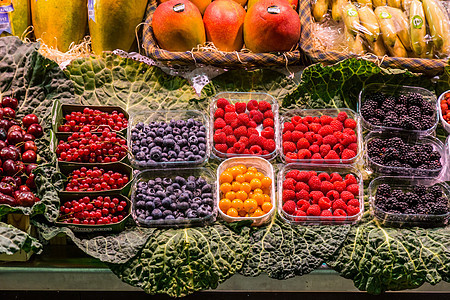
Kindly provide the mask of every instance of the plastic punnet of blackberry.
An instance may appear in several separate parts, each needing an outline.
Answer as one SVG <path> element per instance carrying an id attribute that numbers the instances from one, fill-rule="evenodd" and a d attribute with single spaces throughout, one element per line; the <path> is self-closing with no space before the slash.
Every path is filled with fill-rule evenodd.
<path id="1" fill-rule="evenodd" d="M 387 97 L 385 101 L 382 103 L 381 108 L 381 109 L 387 113 L 389 112 L 393 112 L 396 104 L 395 102 L 395 98 L 391 97 Z"/>
<path id="2" fill-rule="evenodd" d="M 412 93 L 408 95 L 407 101 L 409 106 L 422 106 L 423 96 L 421 94 L 417 93 Z"/>
<path id="3" fill-rule="evenodd" d="M 419 107 L 415 106 L 410 106 L 408 109 L 408 116 L 409 116 L 416 120 L 420 120 L 421 118 L 421 112 Z"/>
<path id="4" fill-rule="evenodd" d="M 438 185 L 433 185 L 428 188 L 427 191 L 429 194 L 433 195 L 434 199 L 436 199 L 442 196 L 442 190 L 440 186 Z"/>
<path id="5" fill-rule="evenodd" d="M 411 152 L 407 152 L 402 156 L 402 160 L 404 163 L 408 163 L 410 165 L 414 167 L 417 167 L 422 164 L 422 163 L 416 154 L 417 153 Z"/>
<path id="6" fill-rule="evenodd" d="M 381 196 L 386 198 L 390 196 L 391 194 L 391 187 L 387 184 L 380 184 L 378 187 L 376 194 L 376 197 Z"/>

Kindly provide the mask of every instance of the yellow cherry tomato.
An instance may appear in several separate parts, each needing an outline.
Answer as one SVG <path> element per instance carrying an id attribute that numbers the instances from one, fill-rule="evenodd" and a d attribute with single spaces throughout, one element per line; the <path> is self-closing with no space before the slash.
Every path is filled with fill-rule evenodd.
<path id="1" fill-rule="evenodd" d="M 257 201 L 254 199 L 248 199 L 244 201 L 244 207 L 245 211 L 249 213 L 253 213 L 258 207 Z"/>
<path id="2" fill-rule="evenodd" d="M 225 198 L 232 200 L 234 200 L 236 197 L 235 192 L 231 191 L 230 191 L 225 194 Z"/>
<path id="3" fill-rule="evenodd" d="M 240 199 L 240 200 L 244 201 L 248 198 L 248 194 L 244 191 L 239 191 L 237 192 L 236 193 L 236 199 Z"/>
<path id="4" fill-rule="evenodd" d="M 252 217 L 259 217 L 264 215 L 265 213 L 259 208 L 257 209 L 256 209 L 254 213 L 253 212 Z"/>
<path id="5" fill-rule="evenodd" d="M 238 211 L 234 208 L 229 208 L 226 213 L 228 216 L 233 217 L 238 217 Z"/>
<path id="6" fill-rule="evenodd" d="M 263 190 L 259 188 L 257 188 L 253 190 L 254 194 L 263 194 Z"/>
<path id="7" fill-rule="evenodd" d="M 262 210 L 266 213 L 267 213 L 271 210 L 273 206 L 271 202 L 264 202 L 261 208 L 262 208 Z"/>
<path id="8" fill-rule="evenodd" d="M 240 165 L 235 166 L 240 169 L 241 169 L 242 173 L 243 174 L 247 172 L 247 168 L 244 164 L 240 164 Z"/>
<path id="9" fill-rule="evenodd" d="M 253 195 L 253 199 L 256 200 L 257 203 L 260 207 L 264 202 L 264 195 L 262 194 L 257 193 Z"/>
<path id="10" fill-rule="evenodd" d="M 220 175 L 219 183 L 220 182 L 221 184 L 226 183 L 231 183 L 233 180 L 233 175 L 230 173 L 226 171 L 224 172 Z"/>
<path id="11" fill-rule="evenodd" d="M 235 208 L 238 212 L 244 209 L 244 204 L 242 200 L 238 199 L 234 199 L 231 204 L 232 208 Z"/>
<path id="12" fill-rule="evenodd" d="M 271 199 L 269 195 L 268 194 L 264 194 L 264 202 L 271 202 Z"/>
<path id="13" fill-rule="evenodd" d="M 248 193 L 248 198 L 253 198 L 254 194 L 255 193 L 252 192 Z"/>
<path id="14" fill-rule="evenodd" d="M 255 175 L 256 178 L 260 180 L 261 180 L 265 177 L 263 173 L 259 172 L 256 172 Z"/>
<path id="15" fill-rule="evenodd" d="M 249 183 L 248 182 L 245 182 L 241 183 L 241 190 L 247 193 L 247 194 L 250 193 L 251 189 L 251 187 Z"/>
<path id="16" fill-rule="evenodd" d="M 258 189 L 262 188 L 261 187 L 261 181 L 259 179 L 255 178 L 251 180 L 250 183 L 251 187 L 253 190 Z"/>
<path id="17" fill-rule="evenodd" d="M 232 190 L 232 185 L 229 183 L 224 183 L 220 185 L 220 191 L 225 194 L 230 191 Z"/>
<path id="18" fill-rule="evenodd" d="M 231 169 L 231 173 L 235 179 L 237 175 L 241 175 L 242 174 L 242 170 L 240 168 L 236 167 L 232 167 Z"/>
<path id="19" fill-rule="evenodd" d="M 256 168 L 254 167 L 249 167 L 248 169 L 247 167 L 247 172 L 251 172 L 256 173 L 258 172 Z"/>
<path id="20" fill-rule="evenodd" d="M 263 177 L 261 180 L 260 178 L 263 189 L 264 188 L 268 188 L 270 187 L 272 183 L 272 179 L 269 177 Z"/>
<path id="21" fill-rule="evenodd" d="M 246 211 L 244 210 L 242 210 L 238 212 L 240 218 L 241 217 L 247 217 L 248 215 Z"/>
<path id="22" fill-rule="evenodd" d="M 265 188 L 261 191 L 263 191 L 263 194 L 270 195 L 271 194 L 271 190 L 267 188 Z"/>
<path id="23" fill-rule="evenodd" d="M 230 199 L 224 198 L 219 201 L 219 207 L 223 212 L 227 212 L 231 206 L 231 202 Z"/>
<path id="24" fill-rule="evenodd" d="M 246 182 L 250 182 L 255 176 L 255 173 L 251 172 L 247 172 L 244 174 L 245 180 Z"/>
<path id="25" fill-rule="evenodd" d="M 235 193 L 236 192 L 240 191 L 241 187 L 241 184 L 239 182 L 235 181 L 234 181 L 231 186 L 232 186 L 232 189 Z"/>
<path id="26" fill-rule="evenodd" d="M 245 176 L 241 174 L 240 174 L 236 176 L 236 181 L 240 183 L 244 183 L 245 181 Z"/>

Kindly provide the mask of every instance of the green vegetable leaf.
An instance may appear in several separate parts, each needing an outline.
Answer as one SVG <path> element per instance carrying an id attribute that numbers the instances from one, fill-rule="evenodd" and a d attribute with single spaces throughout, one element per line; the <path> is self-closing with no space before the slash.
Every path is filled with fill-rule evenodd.
<path id="1" fill-rule="evenodd" d="M 220 223 L 208 227 L 179 229 L 156 230 L 140 253 L 128 262 L 122 265 L 110 265 L 111 270 L 125 282 L 143 289 L 148 293 L 153 294 L 165 293 L 173 297 L 181 297 L 203 289 L 215 288 L 241 268 L 249 249 L 248 227 L 242 229 L 240 235 Z"/>
<path id="2" fill-rule="evenodd" d="M 10 225 L 0 222 L 0 254 L 12 255 L 18 251 L 23 250 L 28 253 L 28 252 L 32 251 L 38 254 L 42 252 L 42 245 L 37 240 L 21 230 L 14 227 Z"/>
<path id="3" fill-rule="evenodd" d="M 350 225 L 338 226 L 301 226 L 291 225 L 278 218 L 274 218 L 270 224 L 251 233 L 251 238 L 250 242 L 251 246 L 250 253 L 240 273 L 246 276 L 257 276 L 264 272 L 270 277 L 278 279 L 286 279 L 306 274 L 318 268 L 322 263 L 336 252 L 344 241 L 350 228 Z"/>

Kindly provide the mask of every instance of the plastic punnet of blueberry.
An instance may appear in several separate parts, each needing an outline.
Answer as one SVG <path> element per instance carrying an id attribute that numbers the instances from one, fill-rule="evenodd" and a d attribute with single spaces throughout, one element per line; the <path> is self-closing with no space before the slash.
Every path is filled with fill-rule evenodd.
<path id="1" fill-rule="evenodd" d="M 148 124 L 141 122 L 137 123 L 131 130 L 131 151 L 139 167 L 152 167 L 158 164 L 168 162 L 183 162 L 196 163 L 200 162 L 205 158 L 207 149 L 207 142 L 206 137 L 207 133 L 207 129 L 202 122 L 192 119 L 186 120 L 172 120 L 168 123 L 164 122 L 152 122 Z"/>
<path id="2" fill-rule="evenodd" d="M 135 198 L 136 216 L 141 223 L 150 223 L 154 221 L 165 220 L 181 220 L 201 218 L 205 218 L 213 214 L 213 207 L 214 203 L 212 193 L 212 186 L 206 182 L 205 178 L 190 176 L 186 178 L 177 175 L 175 178 L 156 178 L 146 182 L 142 181 L 137 184 L 135 194 Z"/>

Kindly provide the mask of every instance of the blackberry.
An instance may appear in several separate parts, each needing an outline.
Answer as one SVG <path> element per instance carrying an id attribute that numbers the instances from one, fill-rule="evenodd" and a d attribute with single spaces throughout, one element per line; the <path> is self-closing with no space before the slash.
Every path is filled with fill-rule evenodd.
<path id="1" fill-rule="evenodd" d="M 426 153 L 427 155 L 427 157 L 429 153 L 430 155 L 433 150 L 433 147 L 429 144 L 420 144 L 422 145 L 417 145 L 417 151 L 420 152 Z"/>
<path id="2" fill-rule="evenodd" d="M 442 196 L 442 190 L 440 186 L 438 185 L 434 185 L 430 187 L 429 187 L 427 191 L 429 194 L 433 195 L 434 199 L 436 199 Z"/>
<path id="3" fill-rule="evenodd" d="M 389 116 L 391 117 L 387 117 L 382 121 L 383 126 L 390 127 L 399 127 L 399 125 L 400 123 L 398 118 L 394 116 Z"/>
<path id="4" fill-rule="evenodd" d="M 381 157 L 383 153 L 381 149 L 380 151 L 380 148 L 372 147 L 368 147 L 368 153 L 369 157 L 373 158 L 377 157 Z"/>
<path id="5" fill-rule="evenodd" d="M 415 106 L 410 106 L 408 109 L 408 116 L 416 120 L 420 120 L 421 118 L 421 112 L 419 107 Z"/>
<path id="6" fill-rule="evenodd" d="M 391 147 L 396 149 L 400 149 L 404 147 L 405 144 L 404 143 L 402 139 L 398 137 L 393 137 L 395 138 L 391 138 L 386 141 L 386 147 Z"/>
<path id="7" fill-rule="evenodd" d="M 421 129 L 424 130 L 432 128 L 435 124 L 435 120 L 433 117 L 429 116 L 422 116 L 422 117 L 420 121 Z"/>
<path id="8" fill-rule="evenodd" d="M 435 201 L 435 197 L 431 194 L 428 193 L 423 196 L 419 198 L 419 203 L 425 205 L 428 203 L 433 202 Z"/>
<path id="9" fill-rule="evenodd" d="M 427 192 L 427 188 L 423 185 L 416 185 L 413 190 L 415 194 L 416 194 L 420 197 L 425 195 Z"/>
<path id="10" fill-rule="evenodd" d="M 438 161 L 431 161 L 433 162 L 428 162 L 427 164 L 427 168 L 431 170 L 435 170 L 440 169 L 442 168 L 442 164 Z"/>
<path id="11" fill-rule="evenodd" d="M 435 203 L 431 202 L 428 207 L 429 209 L 429 213 L 435 215 L 443 215 L 448 213 L 448 206 L 447 204 L 439 203 Z"/>
<path id="12" fill-rule="evenodd" d="M 442 196 L 440 197 L 438 197 L 435 201 L 436 203 L 440 203 L 444 204 L 448 206 L 448 199 Z"/>
<path id="13" fill-rule="evenodd" d="M 397 104 L 394 109 L 397 114 L 400 115 L 406 115 L 408 114 L 408 110 L 406 106 L 407 105 L 401 104 Z"/>
<path id="14" fill-rule="evenodd" d="M 418 157 L 417 157 L 416 153 L 412 152 L 409 152 L 402 156 L 402 161 L 405 163 L 407 163 L 414 167 L 417 167 L 422 164 L 422 163 Z"/>
<path id="15" fill-rule="evenodd" d="M 391 97 L 388 97 L 382 104 L 381 109 L 386 112 L 393 112 L 396 104 L 395 102 L 395 98 Z"/>
<path id="16" fill-rule="evenodd" d="M 441 157 L 440 153 L 436 151 L 432 151 L 429 156 L 430 161 L 440 161 Z"/>
<path id="17" fill-rule="evenodd" d="M 397 201 L 393 206 L 393 210 L 394 209 L 399 212 L 402 213 L 404 213 L 406 209 L 410 208 L 409 207 L 408 203 L 402 202 Z"/>
<path id="18" fill-rule="evenodd" d="M 374 112 L 374 117 L 380 120 L 380 121 L 384 120 L 385 116 L 386 116 L 385 112 L 381 109 L 376 109 Z"/>
<path id="19" fill-rule="evenodd" d="M 397 160 L 392 160 L 394 161 L 390 161 L 384 164 L 387 166 L 392 167 L 403 167 L 403 164 Z"/>
<path id="20" fill-rule="evenodd" d="M 426 204 L 422 204 L 422 203 L 418 205 L 417 205 L 415 209 L 415 213 L 418 214 L 427 214 L 428 212 L 428 206 Z"/>
<path id="21" fill-rule="evenodd" d="M 376 157 L 371 157 L 372 161 L 377 164 L 382 165 L 383 165 L 383 159 L 379 156 L 374 156 Z"/>
<path id="22" fill-rule="evenodd" d="M 387 148 L 385 152 L 384 151 L 383 159 L 386 163 L 387 162 L 395 160 L 399 160 L 400 155 L 399 151 L 395 148 Z"/>
<path id="23" fill-rule="evenodd" d="M 403 95 L 401 95 L 398 97 L 396 102 L 398 103 L 396 104 L 401 104 L 406 106 L 408 103 L 408 96 L 401 94 Z"/>
<path id="24" fill-rule="evenodd" d="M 420 130 L 421 128 L 421 124 L 416 120 L 408 116 L 402 116 L 400 119 L 400 127 L 405 129 L 416 130 Z"/>
<path id="25" fill-rule="evenodd" d="M 392 191 L 391 196 L 392 197 L 396 198 L 398 201 L 403 202 L 405 201 L 405 195 L 402 190 L 396 189 Z"/>
<path id="26" fill-rule="evenodd" d="M 376 148 L 380 150 L 384 147 L 385 147 L 385 142 L 381 139 L 377 138 L 373 138 L 368 144 L 368 148 Z"/>
<path id="27" fill-rule="evenodd" d="M 404 200 L 410 207 L 414 207 L 415 206 L 420 202 L 420 198 L 416 194 L 411 192 L 408 192 L 404 194 Z"/>
<path id="28" fill-rule="evenodd" d="M 381 196 L 386 197 L 386 198 L 390 196 L 391 192 L 391 187 L 387 184 L 382 184 L 380 185 L 379 185 L 376 193 L 376 197 Z"/>
<path id="29" fill-rule="evenodd" d="M 385 209 L 387 198 L 383 196 L 377 195 L 375 201 L 376 206 L 383 210 L 385 210 Z"/>
<path id="30" fill-rule="evenodd" d="M 409 208 L 405 210 L 404 213 L 407 214 L 416 214 L 416 213 L 415 209 Z"/>
<path id="31" fill-rule="evenodd" d="M 386 96 L 382 93 L 375 93 L 367 95 L 366 100 L 371 100 L 378 103 L 378 104 L 382 104 L 386 98 Z"/>
<path id="32" fill-rule="evenodd" d="M 410 93 L 412 94 L 408 95 L 407 101 L 410 106 L 422 106 L 423 96 L 417 93 Z"/>
<path id="33" fill-rule="evenodd" d="M 433 116 L 435 109 L 432 104 L 428 101 L 423 101 L 421 109 L 422 115 L 431 116 Z"/>
<path id="34" fill-rule="evenodd" d="M 373 118 L 368 119 L 368 123 L 369 123 L 375 126 L 381 126 L 384 124 L 378 119 L 373 117 Z"/>

